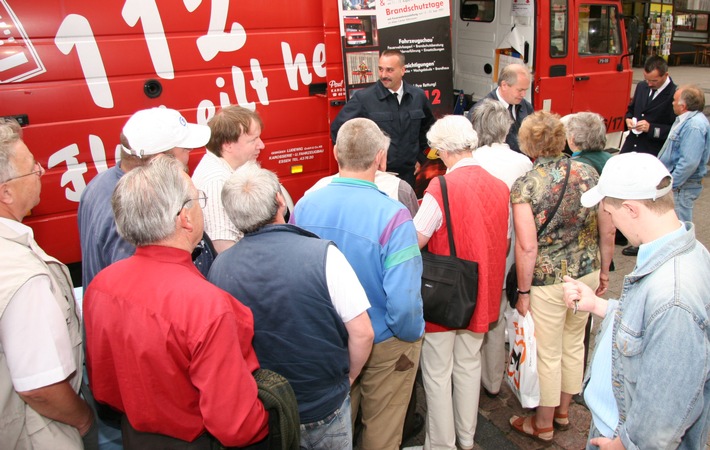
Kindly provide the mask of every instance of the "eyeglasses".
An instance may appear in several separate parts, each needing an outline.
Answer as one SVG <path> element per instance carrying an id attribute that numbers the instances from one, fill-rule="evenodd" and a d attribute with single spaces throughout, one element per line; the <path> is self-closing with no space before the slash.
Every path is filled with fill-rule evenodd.
<path id="1" fill-rule="evenodd" d="M 42 176 L 44 172 L 44 168 L 42 166 L 36 159 L 33 165 L 34 170 L 31 172 L 4 180 L 2 183 L 6 183 L 14 180 L 36 174 L 39 178 L 40 177 Z"/>
<path id="2" fill-rule="evenodd" d="M 178 216 L 184 207 L 185 208 L 188 203 L 192 201 L 198 201 L 201 208 L 205 208 L 207 203 L 206 203 L 208 198 L 205 193 L 201 190 L 198 190 L 198 197 L 194 198 L 189 198 L 184 201 L 180 209 L 177 214 Z"/>

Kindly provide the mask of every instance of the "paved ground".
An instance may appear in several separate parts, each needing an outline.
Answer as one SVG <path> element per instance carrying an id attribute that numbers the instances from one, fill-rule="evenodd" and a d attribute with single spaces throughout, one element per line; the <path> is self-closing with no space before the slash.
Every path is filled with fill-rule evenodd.
<path id="1" fill-rule="evenodd" d="M 537 449 L 544 448 L 542 444 L 511 431 L 508 419 L 513 414 L 532 414 L 530 410 L 523 410 L 514 396 L 505 383 L 498 398 L 491 399 L 482 394 L 479 406 L 479 419 L 475 439 L 475 450 Z M 556 431 L 553 443 L 549 448 L 556 449 L 576 450 L 584 448 L 591 416 L 588 410 L 581 404 L 573 403 L 570 409 L 570 420 L 573 425 L 571 429 L 563 432 Z M 698 240 L 710 249 L 710 182 L 706 181 L 704 190 L 694 208 L 694 220 Z M 669 71 L 675 83 L 679 85 L 687 83 L 698 84 L 706 93 L 706 104 L 710 104 L 710 68 L 681 66 L 671 67 Z M 624 275 L 632 271 L 635 264 L 635 257 L 629 257 L 621 254 L 622 247 L 617 246 L 614 259 L 617 271 L 611 273 L 608 297 L 618 298 L 621 288 Z M 415 437 L 403 443 L 407 446 L 422 446 L 424 441 L 424 430 Z M 418 408 L 421 414 L 426 414 L 425 400 L 422 387 L 418 385 Z M 634 83 L 643 80 L 641 69 L 634 69 Z M 706 108 L 707 115 L 710 108 Z M 710 449 L 710 442 L 706 448 Z"/>

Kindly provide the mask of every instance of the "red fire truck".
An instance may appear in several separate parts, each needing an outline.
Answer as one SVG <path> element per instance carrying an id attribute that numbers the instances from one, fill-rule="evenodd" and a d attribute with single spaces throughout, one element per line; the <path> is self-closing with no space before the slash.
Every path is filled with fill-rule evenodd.
<path id="1" fill-rule="evenodd" d="M 275 172 L 296 201 L 317 179 L 338 171 L 330 148 L 329 125 L 345 99 L 339 0 L 297 2 L 282 0 L 263 1 L 195 0 L 172 1 L 156 0 L 0 0 L 0 116 L 15 116 L 24 126 L 24 139 L 38 161 L 47 169 L 43 181 L 42 201 L 23 222 L 34 228 L 37 241 L 49 253 L 68 263 L 80 261 L 76 211 L 81 192 L 94 176 L 115 164 L 120 131 L 127 118 L 137 110 L 164 105 L 181 111 L 189 121 L 205 124 L 220 106 L 234 103 L 256 109 L 266 123 L 262 136 L 267 145 L 260 157 L 263 166 Z M 504 38 L 501 29 L 523 30 L 523 59 L 536 69 L 532 99 L 537 108 L 549 107 L 559 113 L 589 109 L 602 112 L 618 130 L 631 85 L 627 62 L 621 62 L 624 36 L 619 36 L 619 0 L 535 0 L 531 18 L 512 17 L 511 0 L 451 0 L 454 54 L 456 61 L 455 86 L 480 98 L 493 87 L 494 57 Z M 590 55 L 582 54 L 581 36 L 594 27 L 600 30 L 616 29 L 602 55 L 589 40 Z M 199 160 L 204 150 L 191 152 L 191 169 Z M 584 15 L 586 26 L 578 25 Z M 602 67 L 605 75 L 596 75 Z"/>

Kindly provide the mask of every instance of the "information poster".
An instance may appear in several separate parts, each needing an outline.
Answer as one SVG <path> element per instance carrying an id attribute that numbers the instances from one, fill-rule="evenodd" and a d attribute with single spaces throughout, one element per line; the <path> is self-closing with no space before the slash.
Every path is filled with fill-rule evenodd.
<path id="1" fill-rule="evenodd" d="M 434 113 L 437 117 L 453 112 L 453 90 L 450 24 L 450 0 L 337 0 L 339 4 L 346 89 L 346 97 L 350 98 L 355 91 L 367 87 L 378 80 L 378 62 L 380 52 L 390 49 L 402 51 L 407 62 L 404 80 L 424 90 L 430 100 Z"/>

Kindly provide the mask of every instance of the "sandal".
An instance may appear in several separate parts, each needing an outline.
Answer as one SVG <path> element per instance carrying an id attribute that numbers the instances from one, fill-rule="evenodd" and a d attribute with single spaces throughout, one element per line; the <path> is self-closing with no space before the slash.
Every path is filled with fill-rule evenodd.
<path id="1" fill-rule="evenodd" d="M 567 414 L 555 413 L 553 421 L 553 427 L 560 431 L 564 431 L 569 429 L 571 425 Z"/>
<path id="2" fill-rule="evenodd" d="M 521 434 L 534 439 L 544 444 L 552 444 L 554 433 L 553 427 L 547 428 L 537 428 L 535 424 L 535 416 L 520 417 L 514 414 L 509 421 L 513 430 Z"/>

